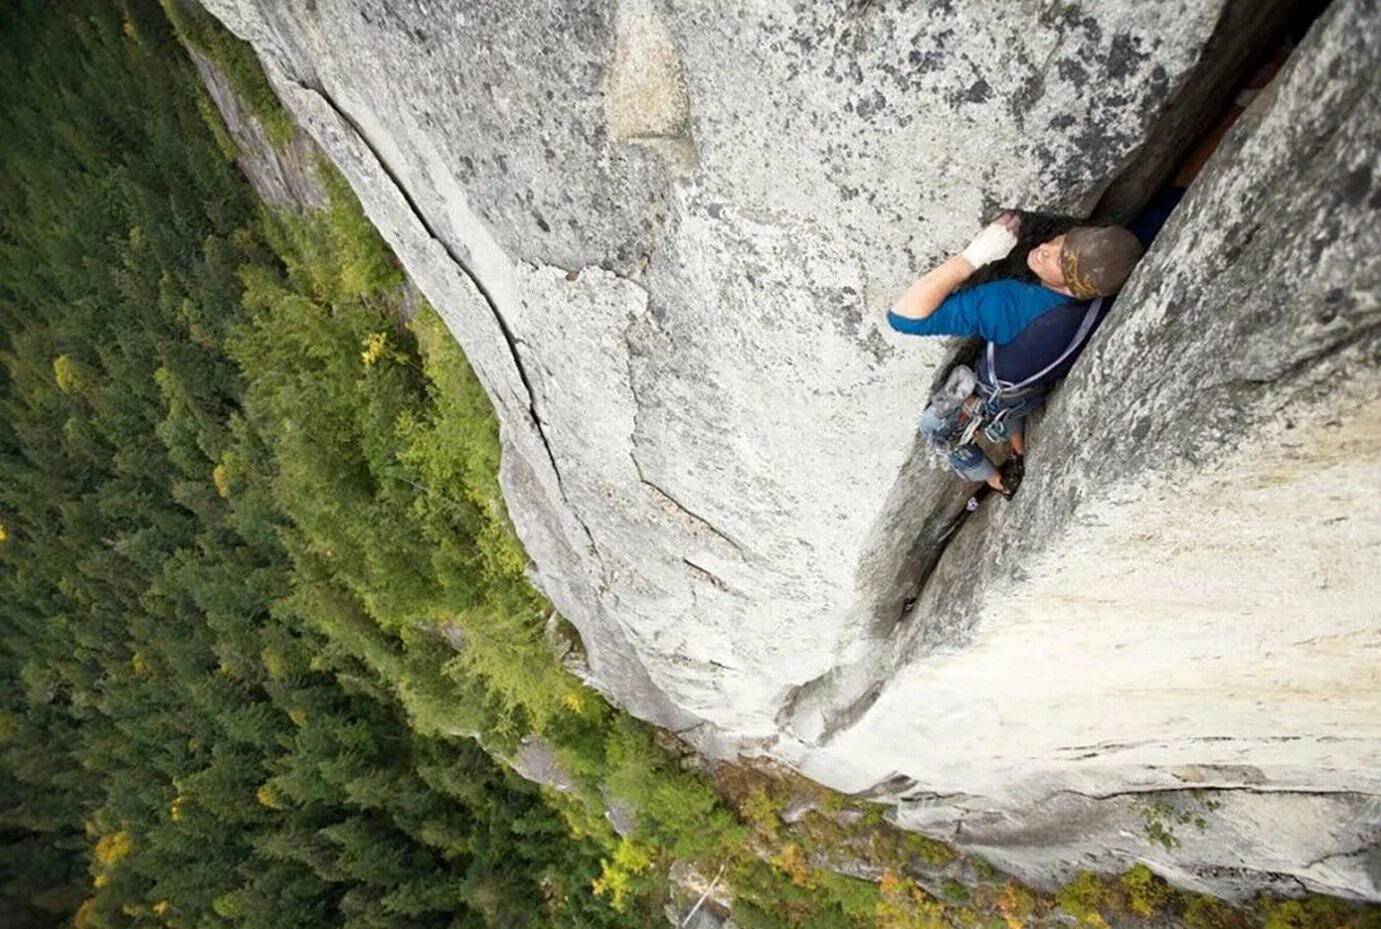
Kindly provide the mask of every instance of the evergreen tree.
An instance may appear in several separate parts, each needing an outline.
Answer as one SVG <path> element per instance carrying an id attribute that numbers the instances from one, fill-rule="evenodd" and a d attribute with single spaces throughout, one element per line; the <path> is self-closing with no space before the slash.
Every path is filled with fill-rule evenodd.
<path id="1" fill-rule="evenodd" d="M 435 420 L 435 386 L 424 376 L 416 342 L 366 296 L 396 282 L 398 274 L 347 203 L 325 219 L 269 218 L 256 206 L 205 123 L 200 89 L 158 8 L 146 2 L 26 1 L 0 5 L 0 119 L 9 128 L 0 145 L 0 353 L 0 597 L 6 609 L 0 645 L 0 906 L 14 925 L 49 925 L 70 917 L 80 926 L 239 924 L 248 927 L 601 925 L 616 917 L 581 884 L 572 902 L 545 900 L 538 885 L 552 871 L 593 874 L 597 850 L 573 841 L 533 788 L 504 773 L 468 739 L 415 732 L 395 688 L 444 704 L 473 702 L 448 718 L 492 722 L 496 706 L 483 687 L 439 675 L 447 644 L 420 624 L 482 607 L 493 589 L 471 540 L 488 524 L 484 509 L 465 495 L 444 518 L 448 561 L 438 572 L 429 535 L 416 531 L 423 456 L 402 454 Z M 212 26 L 193 12 L 197 33 L 206 41 Z"/>

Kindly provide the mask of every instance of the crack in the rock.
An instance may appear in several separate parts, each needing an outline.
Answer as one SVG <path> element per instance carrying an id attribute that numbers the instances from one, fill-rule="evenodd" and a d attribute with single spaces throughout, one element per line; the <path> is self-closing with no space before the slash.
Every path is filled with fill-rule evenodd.
<path id="1" fill-rule="evenodd" d="M 1091 793 L 1068 788 L 1057 790 L 1048 795 L 1046 799 L 1061 795 L 1069 795 L 1097 801 L 1103 801 L 1158 794 L 1243 793 L 1270 795 L 1350 796 L 1381 799 L 1381 794 L 1352 788 L 1293 787 L 1264 785 L 1196 783 L 1192 786 L 1151 786 L 1127 789 L 1105 793 Z"/>
<path id="2" fill-rule="evenodd" d="M 455 250 L 439 233 L 421 209 L 408 189 L 377 147 L 372 143 L 361 125 L 342 108 L 324 88 L 306 83 L 279 69 L 282 80 L 318 97 L 351 131 L 372 156 L 375 162 L 407 205 L 413 216 L 428 236 L 440 246 L 455 266 L 475 288 L 495 319 L 527 397 L 526 413 L 551 465 L 558 489 L 569 513 L 582 530 L 592 551 L 599 557 L 599 551 L 589 527 L 576 511 L 566 493 L 561 470 L 537 408 L 537 394 L 519 352 L 522 342 L 513 331 L 487 287 Z"/>
<path id="3" fill-rule="evenodd" d="M 946 552 L 969 514 L 961 507 L 951 518 L 937 520 L 944 530 L 932 529 L 929 520 L 920 537 L 934 536 L 918 573 L 909 582 L 915 593 L 905 601 L 899 614 L 886 620 L 887 625 L 879 630 L 867 654 L 848 665 L 838 665 L 789 691 L 775 717 L 783 724 L 795 717 L 803 701 L 832 686 L 843 677 L 843 670 L 872 667 L 867 677 L 871 682 L 861 689 L 850 689 L 855 694 L 840 706 L 822 706 L 819 711 L 823 722 L 818 739 L 819 744 L 825 745 L 858 722 L 877 701 L 900 660 L 894 641 L 896 630 L 905 623 L 923 594 L 930 579 L 938 569 Z"/>
<path id="4" fill-rule="evenodd" d="M 1334 357 L 1359 346 L 1366 347 L 1381 329 L 1381 323 L 1364 319 L 1355 330 L 1309 351 L 1277 371 L 1263 377 L 1235 377 L 1210 386 L 1229 390 L 1284 383 L 1301 377 L 1325 364 Z M 947 531 L 932 543 L 928 558 L 907 584 L 913 592 L 894 622 L 895 627 L 903 626 L 947 556 L 950 545 L 958 537 L 965 518 L 961 512 Z M 861 718 L 876 699 L 875 685 L 837 696 L 847 701 L 841 707 L 819 706 L 818 711 L 827 722 L 822 729 L 821 743 L 826 742 Z M 778 720 L 793 718 L 804 701 L 834 684 L 839 676 L 827 673 L 792 690 L 777 715 Z M 1124 175 L 1113 182 L 1095 214 L 1105 211 L 1115 187 L 1136 172 L 1129 167 Z M 1339 131 L 1345 121 L 1339 121 L 1332 129 L 1314 140 L 1315 147 L 1320 148 Z M 903 658 L 898 657 L 889 667 L 880 667 L 877 673 L 883 677 Z M 1355 106 L 1360 91 L 1354 93 L 1346 105 L 1349 109 Z M 1182 96 L 1200 76 L 1189 81 L 1178 93 Z M 1142 172 L 1146 165 L 1135 166 L 1142 155 L 1139 151 L 1132 166 Z M 1247 240 L 1256 233 L 1254 227 L 1246 231 Z M 886 665 L 885 656 L 880 655 L 874 659 Z M 1221 21 L 1216 32 L 1222 32 L 1223 25 Z M 1181 105 L 1176 101 L 1171 109 Z"/>
<path id="5" fill-rule="evenodd" d="M 1143 139 L 1125 158 L 1120 172 L 1106 185 L 1090 217 L 1096 222 L 1126 221 L 1174 171 L 1175 167 L 1205 133 L 1235 93 L 1243 69 L 1258 55 L 1278 42 L 1293 5 L 1289 0 L 1228 0 L 1220 6 L 1218 17 L 1196 63 L 1180 77 L 1177 87 L 1167 87 L 1158 112 L 1144 128 Z"/>
<path id="6" fill-rule="evenodd" d="M 1336 858 L 1347 858 L 1375 851 L 1381 851 L 1381 839 L 1373 838 L 1364 844 L 1355 848 L 1325 854 L 1305 862 L 1300 868 L 1305 870 Z"/>
<path id="7" fill-rule="evenodd" d="M 908 534 L 906 553 L 891 580 L 875 581 L 873 616 L 866 633 L 873 644 L 865 655 L 850 664 L 853 669 L 870 664 L 874 680 L 859 689 L 833 695 L 842 704 L 831 708 L 821 698 L 822 744 L 855 724 L 878 699 L 887 680 L 902 659 L 898 645 L 898 630 L 917 621 L 914 609 L 968 516 L 964 502 L 971 492 L 959 478 L 949 475 L 938 478 L 947 484 L 936 492 L 926 515 L 914 532 Z M 922 468 L 929 478 L 936 475 L 928 464 L 935 455 L 918 437 L 874 528 L 896 518 L 902 508 L 914 505 L 912 488 Z M 842 678 L 840 665 L 788 690 L 774 718 L 787 729 L 804 701 L 834 685 Z M 940 387 L 955 363 L 975 363 L 981 342 L 968 339 L 951 347 L 937 366 L 930 384 L 930 394 Z M 866 557 L 889 557 L 880 548 Z M 889 596 L 887 589 L 900 589 L 900 596 Z M 900 498 L 895 488 L 906 486 Z"/>
<path id="8" fill-rule="evenodd" d="M 727 593 L 735 592 L 729 583 L 713 572 L 687 557 L 683 556 L 682 561 L 697 574 L 717 588 Z M 695 591 L 691 588 L 693 596 Z"/>
<path id="9" fill-rule="evenodd" d="M 708 520 L 687 507 L 666 490 L 647 477 L 637 453 L 640 445 L 638 438 L 640 416 L 642 409 L 634 368 L 634 358 L 638 356 L 632 341 L 632 329 L 638 320 L 634 316 L 623 330 L 622 335 L 625 346 L 626 376 L 633 408 L 633 425 L 629 435 L 629 458 L 640 483 L 656 493 L 703 529 L 731 546 L 740 559 L 747 561 L 747 556 L 742 545 Z M 710 576 L 715 575 L 686 560 L 688 564 Z M 728 589 L 722 580 L 715 578 L 718 584 Z"/>
<path id="10" fill-rule="evenodd" d="M 1344 337 L 1321 346 L 1292 361 L 1279 372 L 1263 377 L 1240 376 L 1218 383 L 1214 387 L 1229 387 L 1240 384 L 1254 386 L 1277 384 L 1294 380 L 1308 370 L 1339 355 L 1381 333 L 1381 319 L 1363 325 Z"/>
<path id="11" fill-rule="evenodd" d="M 663 488 L 647 478 L 636 456 L 630 452 L 640 483 L 654 492 L 682 513 L 697 526 L 729 545 L 742 560 L 748 560 L 742 545 L 703 517 L 688 508 Z"/>
<path id="12" fill-rule="evenodd" d="M 1238 378 L 1216 386 L 1222 387 L 1237 384 L 1253 385 L 1282 382 L 1296 377 L 1330 358 L 1366 341 L 1381 330 L 1381 322 L 1367 324 L 1345 337 L 1321 347 L 1296 360 L 1275 376 L 1260 379 Z M 836 708 L 820 708 L 821 715 L 826 720 L 819 738 L 820 744 L 826 744 L 861 718 L 880 696 L 882 684 L 880 679 L 861 691 L 844 705 Z M 935 543 L 921 571 L 912 582 L 916 592 L 894 624 L 899 627 L 924 593 L 930 579 L 938 569 L 950 545 L 959 535 L 958 530 L 966 521 L 967 514 L 961 511 L 946 531 Z M 815 692 L 831 686 L 837 667 L 793 689 L 788 695 L 777 715 L 778 720 L 787 720 L 794 716 L 803 701 Z M 1135 746 L 1104 743 L 1099 745 L 1070 747 L 1065 750 L 1123 749 Z M 1290 741 L 1304 738 L 1300 736 L 1267 737 L 1260 741 Z M 1202 737 L 1191 741 L 1216 741 L 1215 737 Z"/>

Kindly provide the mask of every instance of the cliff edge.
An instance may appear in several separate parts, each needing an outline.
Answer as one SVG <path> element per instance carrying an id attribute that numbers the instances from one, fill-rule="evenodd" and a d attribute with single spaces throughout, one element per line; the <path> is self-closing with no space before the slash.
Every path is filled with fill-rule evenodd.
<path id="1" fill-rule="evenodd" d="M 979 851 L 1038 885 L 1083 868 L 1145 862 L 1183 885 L 1231 895 L 1269 886 L 1381 900 L 1381 558 L 1381 373 L 1377 153 L 1381 148 L 1381 14 L 1372 0 L 1336 0 L 1224 144 L 1128 285 L 1110 319 L 1035 429 L 1028 482 L 1012 506 L 990 507 L 946 537 L 965 492 L 916 441 L 911 424 L 950 345 L 883 332 L 880 313 L 913 275 L 960 246 L 995 205 L 1077 215 L 1139 203 L 1230 90 L 1229 78 L 1278 26 L 1289 5 L 1194 0 L 1100 4 L 1095 14 L 1072 4 L 780 6 L 634 0 L 525 6 L 323 0 L 295 7 L 255 0 L 209 0 L 207 7 L 256 48 L 282 100 L 341 169 L 419 287 L 447 320 L 491 395 L 504 432 L 504 490 L 539 586 L 582 632 L 590 682 L 634 713 L 677 731 L 711 753 L 768 754 L 833 787 L 893 803 L 895 821 Z"/>

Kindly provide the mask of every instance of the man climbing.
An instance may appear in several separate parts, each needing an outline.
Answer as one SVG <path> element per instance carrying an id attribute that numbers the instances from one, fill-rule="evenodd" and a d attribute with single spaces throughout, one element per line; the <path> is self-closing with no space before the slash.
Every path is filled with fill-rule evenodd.
<path id="1" fill-rule="evenodd" d="M 934 446 L 947 450 L 950 466 L 965 479 L 982 482 L 1005 497 L 1011 497 L 1024 471 L 1024 419 L 1040 405 L 1052 384 L 1066 375 L 1143 252 L 1151 244 L 1231 126 L 1259 92 L 1269 85 L 1290 54 L 1293 42 L 1287 39 L 1247 80 L 1233 103 L 1180 165 L 1172 180 L 1160 189 L 1126 227 L 1079 227 L 1031 249 L 1025 262 L 1036 281 L 1000 280 L 955 293 L 981 267 L 1005 258 L 1017 245 L 1021 219 L 1014 213 L 1003 213 L 980 233 L 968 247 L 914 282 L 887 314 L 892 328 L 907 334 L 981 336 L 986 340 L 976 373 L 961 365 L 953 371 L 944 387 L 922 413 L 919 430 Z M 1000 472 L 972 439 L 981 424 L 990 441 L 1010 440 L 1012 453 Z"/>
<path id="2" fill-rule="evenodd" d="M 976 376 L 966 368 L 955 369 L 948 384 L 922 414 L 918 429 L 932 445 L 947 450 L 950 467 L 967 480 L 980 481 L 1009 498 L 1022 477 L 1025 450 L 1024 419 L 1041 404 L 1050 386 L 1064 375 L 1101 315 L 1103 300 L 1121 288 L 1144 250 L 1134 233 L 1120 226 L 1075 228 L 1030 250 L 1025 262 L 1037 281 L 999 280 L 955 293 L 981 267 L 1004 258 L 1016 247 L 1021 221 L 1015 213 L 1004 213 L 979 233 L 969 246 L 914 282 L 888 312 L 889 325 L 906 334 L 980 336 L 986 340 Z M 991 441 L 1010 439 L 1012 454 L 1000 472 L 973 439 L 980 424 Z"/>

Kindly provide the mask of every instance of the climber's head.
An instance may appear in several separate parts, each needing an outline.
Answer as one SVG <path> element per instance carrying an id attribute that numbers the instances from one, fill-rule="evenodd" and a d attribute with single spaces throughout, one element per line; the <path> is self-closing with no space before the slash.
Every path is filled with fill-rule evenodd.
<path id="1" fill-rule="evenodd" d="M 1120 226 L 1078 227 L 1031 250 L 1027 258 L 1028 266 L 1046 286 L 1080 299 L 1089 299 L 1116 293 L 1129 276 L 1143 252 L 1142 246 L 1130 231 Z"/>

